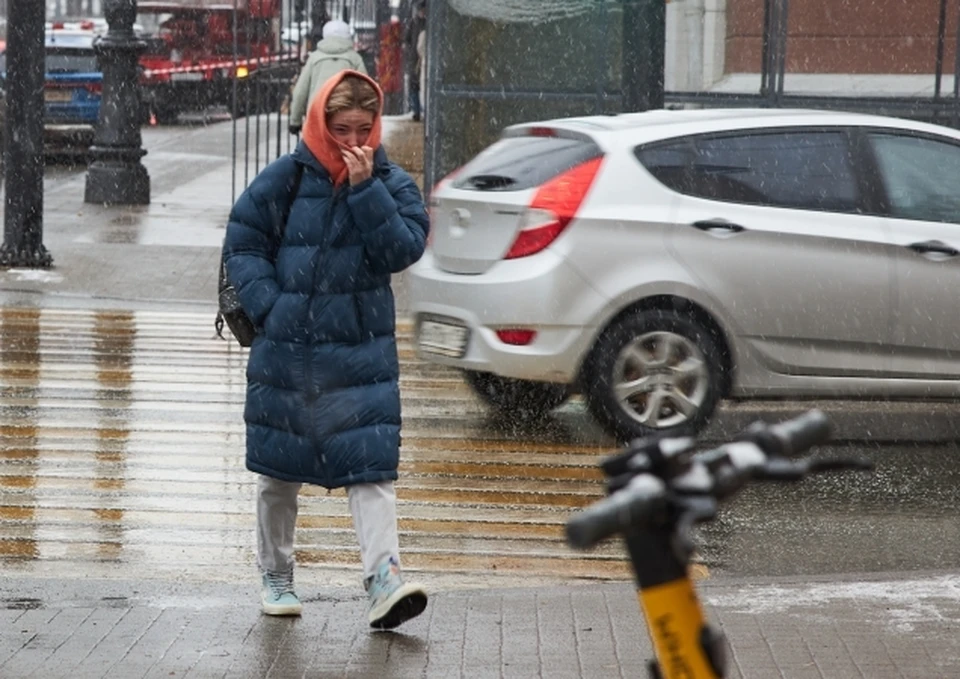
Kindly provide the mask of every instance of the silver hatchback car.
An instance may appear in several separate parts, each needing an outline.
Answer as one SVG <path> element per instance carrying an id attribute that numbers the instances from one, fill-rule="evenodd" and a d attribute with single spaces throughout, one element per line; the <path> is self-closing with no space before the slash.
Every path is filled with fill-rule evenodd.
<path id="1" fill-rule="evenodd" d="M 960 384 L 960 329 L 956 301 L 960 280 L 960 131 L 893 118 L 821 111 L 738 109 L 654 112 L 545 121 L 509 127 L 495 143 L 438 185 L 431 196 L 432 245 L 409 275 L 418 353 L 422 358 L 460 368 L 481 398 L 498 409 L 526 414 L 545 413 L 579 391 L 596 419 L 621 440 L 657 432 L 690 433 L 704 426 L 721 398 L 796 397 L 859 398 L 955 398 Z"/>

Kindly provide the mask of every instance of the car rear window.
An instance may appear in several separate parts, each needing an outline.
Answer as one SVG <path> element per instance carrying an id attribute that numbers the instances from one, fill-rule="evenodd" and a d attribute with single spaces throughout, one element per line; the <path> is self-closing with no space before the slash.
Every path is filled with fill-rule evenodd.
<path id="1" fill-rule="evenodd" d="M 601 150 L 589 140 L 558 137 L 520 136 L 501 139 L 480 153 L 457 173 L 453 186 L 459 189 L 486 191 L 518 191 L 533 188 L 582 163 L 603 154 Z"/>
<path id="2" fill-rule="evenodd" d="M 847 135 L 843 130 L 756 131 L 718 136 L 697 136 L 641 147 L 636 150 L 635 156 L 657 180 L 676 192 L 708 199 L 786 208 L 844 212 L 859 212 L 859 191 Z"/>
<path id="3" fill-rule="evenodd" d="M 54 50 L 48 49 L 46 53 L 45 68 L 47 73 L 95 73 L 100 71 L 97 55 L 93 50 L 74 50 L 60 49 Z"/>

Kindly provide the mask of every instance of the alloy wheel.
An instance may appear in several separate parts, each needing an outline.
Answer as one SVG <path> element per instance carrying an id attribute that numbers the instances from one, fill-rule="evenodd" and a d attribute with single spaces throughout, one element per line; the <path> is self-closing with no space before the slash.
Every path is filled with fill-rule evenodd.
<path id="1" fill-rule="evenodd" d="M 679 426 L 695 418 L 709 392 L 710 378 L 706 357 L 693 341 L 677 333 L 666 331 L 654 331 L 641 335 L 625 345 L 617 356 L 613 372 L 614 394 L 616 401 L 630 418 L 651 429 L 664 429 Z"/>

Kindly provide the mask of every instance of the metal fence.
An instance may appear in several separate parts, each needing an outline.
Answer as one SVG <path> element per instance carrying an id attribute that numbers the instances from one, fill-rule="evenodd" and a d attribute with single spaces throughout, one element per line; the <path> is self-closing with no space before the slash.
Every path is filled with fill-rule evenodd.
<path id="1" fill-rule="evenodd" d="M 816 108 L 874 113 L 918 119 L 960 128 L 960 21 L 956 21 L 958 6 L 954 0 L 936 0 L 936 23 L 930 25 L 931 32 L 935 31 L 934 49 L 926 55 L 926 73 L 930 78 L 931 94 L 912 95 L 893 92 L 873 95 L 857 94 L 848 95 L 807 93 L 792 91 L 787 86 L 787 55 L 795 38 L 788 33 L 792 12 L 803 6 L 786 0 L 763 0 L 763 26 L 759 89 L 753 92 L 666 91 L 666 103 L 711 106 L 751 107 L 755 106 Z M 944 93 L 945 73 L 945 55 L 948 47 L 954 48 L 950 93 Z M 933 8 L 932 1 L 908 4 L 914 11 L 924 5 L 928 10 Z"/>
<path id="2" fill-rule="evenodd" d="M 295 147 L 298 138 L 288 132 L 288 108 L 294 82 L 311 46 L 311 35 L 315 27 L 318 33 L 324 20 L 340 19 L 348 23 L 353 30 L 358 49 L 372 72 L 376 58 L 376 29 L 383 16 L 378 9 L 383 3 L 378 0 L 281 0 L 279 67 L 264 68 L 258 62 L 256 71 L 259 75 L 244 81 L 234 80 L 232 97 L 233 129 L 233 152 L 232 201 L 263 167 Z M 242 41 L 236 40 L 234 46 L 234 61 L 239 62 L 247 51 Z M 234 8 L 234 36 L 252 34 L 236 23 L 241 17 Z"/>
<path id="3" fill-rule="evenodd" d="M 389 0 L 277 0 L 278 15 L 268 30 L 258 19 L 248 17 L 243 10 L 247 3 L 243 0 L 225 0 L 221 5 L 232 6 L 232 54 L 224 55 L 224 68 L 236 73 L 253 52 L 251 42 L 265 30 L 273 31 L 274 48 L 269 57 L 258 56 L 250 60 L 250 77 L 223 79 L 188 90 L 179 90 L 180 98 L 175 102 L 164 102 L 162 93 L 158 100 L 147 102 L 148 111 L 144 119 L 162 123 L 171 123 L 180 120 L 182 111 L 202 112 L 204 116 L 217 114 L 210 107 L 227 102 L 227 112 L 233 119 L 232 152 L 233 157 L 232 194 L 233 200 L 263 167 L 281 155 L 290 152 L 299 139 L 288 132 L 287 112 L 294 82 L 324 22 L 331 19 L 341 19 L 353 29 L 357 48 L 363 57 L 370 72 L 375 72 L 378 48 L 378 25 L 390 19 Z M 102 17 L 104 0 L 45 0 L 48 20 Z M 8 0 L 0 0 L 0 16 L 4 16 Z M 177 4 L 172 1 L 170 12 Z"/>

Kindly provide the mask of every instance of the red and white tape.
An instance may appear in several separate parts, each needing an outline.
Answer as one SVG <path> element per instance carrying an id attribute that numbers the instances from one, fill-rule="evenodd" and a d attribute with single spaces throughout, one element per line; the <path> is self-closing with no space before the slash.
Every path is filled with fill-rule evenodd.
<path id="1" fill-rule="evenodd" d="M 260 66 L 271 63 L 282 61 L 292 61 L 296 59 L 295 55 L 274 55 L 274 56 L 240 60 L 235 62 L 234 60 L 179 67 L 146 69 L 143 72 L 143 76 L 147 78 L 158 76 L 185 73 L 202 72 L 243 67 L 251 71 Z"/>

